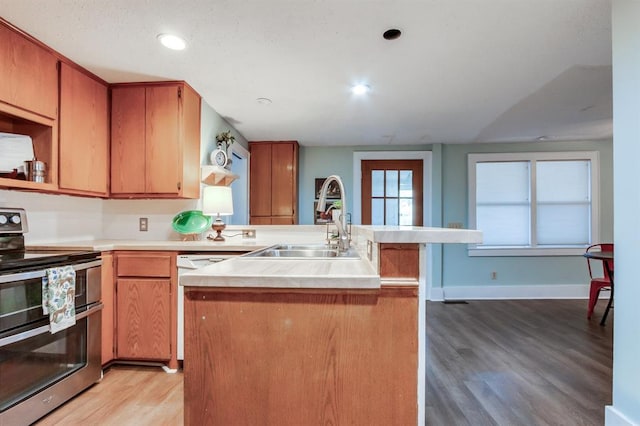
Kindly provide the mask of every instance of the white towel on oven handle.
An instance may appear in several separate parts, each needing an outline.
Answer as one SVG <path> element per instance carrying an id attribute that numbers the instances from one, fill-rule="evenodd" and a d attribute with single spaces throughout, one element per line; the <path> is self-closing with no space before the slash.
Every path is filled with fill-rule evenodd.
<path id="1" fill-rule="evenodd" d="M 62 267 L 48 268 L 42 281 L 42 301 L 43 313 L 49 316 L 51 333 L 55 333 L 71 326 L 75 325 L 75 288 L 76 274 L 73 266 L 64 266 Z"/>

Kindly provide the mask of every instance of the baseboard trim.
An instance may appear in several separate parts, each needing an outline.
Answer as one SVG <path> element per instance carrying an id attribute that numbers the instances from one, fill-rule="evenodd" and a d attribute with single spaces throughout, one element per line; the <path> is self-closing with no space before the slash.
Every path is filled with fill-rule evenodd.
<path id="1" fill-rule="evenodd" d="M 589 284 L 562 284 L 560 285 L 534 285 L 512 286 L 454 286 L 434 288 L 429 288 L 428 300 L 434 301 L 453 300 L 488 300 L 511 299 L 588 299 Z M 609 292 L 601 292 L 600 298 L 605 299 L 609 298 Z"/>
<path id="2" fill-rule="evenodd" d="M 605 407 L 605 426 L 638 426 L 638 424 L 634 423 L 623 414 L 618 411 L 614 406 L 609 405 Z"/>

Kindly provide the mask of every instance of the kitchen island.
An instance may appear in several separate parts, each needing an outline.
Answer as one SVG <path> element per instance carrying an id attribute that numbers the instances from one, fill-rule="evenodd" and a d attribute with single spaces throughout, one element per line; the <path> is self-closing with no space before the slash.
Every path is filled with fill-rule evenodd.
<path id="1" fill-rule="evenodd" d="M 354 242 L 360 254 L 360 259 L 278 259 L 239 257 L 183 275 L 179 283 L 185 287 L 185 424 L 253 424 L 276 425 L 327 424 L 388 425 L 424 424 L 424 366 L 426 251 L 428 243 L 472 243 L 481 241 L 481 233 L 477 231 L 431 228 L 354 226 Z"/>

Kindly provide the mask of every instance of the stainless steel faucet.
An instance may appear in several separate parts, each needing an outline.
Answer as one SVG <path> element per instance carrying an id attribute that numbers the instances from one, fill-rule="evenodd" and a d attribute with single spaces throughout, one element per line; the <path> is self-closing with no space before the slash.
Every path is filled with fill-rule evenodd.
<path id="1" fill-rule="evenodd" d="M 339 239 L 339 251 L 347 251 L 350 246 L 349 235 L 348 235 L 346 215 L 347 209 L 345 190 L 343 183 L 340 177 L 336 175 L 330 175 L 324 182 L 320 191 L 319 202 L 318 200 L 317 209 L 318 212 L 324 212 L 326 207 L 326 196 L 330 183 L 334 181 L 338 184 L 340 192 L 341 209 L 341 213 L 337 219 L 333 219 L 338 229 Z"/>

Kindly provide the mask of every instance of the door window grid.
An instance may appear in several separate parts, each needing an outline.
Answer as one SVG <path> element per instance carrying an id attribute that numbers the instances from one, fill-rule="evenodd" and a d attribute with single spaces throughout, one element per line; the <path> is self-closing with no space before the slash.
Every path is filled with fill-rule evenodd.
<path id="1" fill-rule="evenodd" d="M 412 170 L 374 170 L 371 171 L 372 182 L 371 197 L 371 223 L 374 225 L 412 225 L 413 221 L 413 174 Z"/>

